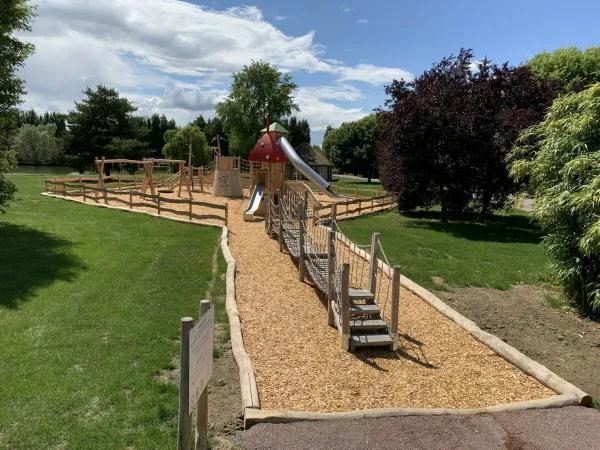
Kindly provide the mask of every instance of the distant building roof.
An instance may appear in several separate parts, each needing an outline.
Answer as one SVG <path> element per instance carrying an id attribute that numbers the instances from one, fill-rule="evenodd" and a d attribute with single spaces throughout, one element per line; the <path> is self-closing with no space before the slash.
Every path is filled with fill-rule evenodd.
<path id="1" fill-rule="evenodd" d="M 300 157 L 301 159 L 311 166 L 333 166 L 333 164 L 320 152 L 316 150 L 307 142 L 304 142 L 295 147 L 296 152 Z"/>
<path id="2" fill-rule="evenodd" d="M 276 132 L 289 134 L 289 131 L 283 127 L 283 126 L 276 122 L 273 123 L 269 125 L 269 131 L 274 131 Z M 266 127 L 261 130 L 261 134 L 267 132 L 267 127 Z"/>

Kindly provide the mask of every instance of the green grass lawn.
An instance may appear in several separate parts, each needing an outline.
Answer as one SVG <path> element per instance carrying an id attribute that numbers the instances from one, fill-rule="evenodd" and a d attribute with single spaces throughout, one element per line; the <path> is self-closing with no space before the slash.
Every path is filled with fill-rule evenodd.
<path id="1" fill-rule="evenodd" d="M 390 264 L 402 265 L 402 273 L 419 284 L 429 289 L 443 289 L 449 287 L 479 286 L 506 290 L 512 285 L 520 283 L 536 283 L 547 279 L 549 261 L 540 245 L 541 237 L 539 228 L 531 223 L 526 213 L 517 213 L 507 216 L 496 216 L 486 224 L 479 224 L 474 221 L 451 221 L 444 224 L 439 221 L 439 212 L 425 211 L 401 215 L 394 211 L 341 223 L 341 230 L 358 244 L 370 244 L 372 231 L 381 233 L 381 242 Z M 433 281 L 432 277 L 440 277 L 447 286 L 441 286 Z"/>
<path id="2" fill-rule="evenodd" d="M 11 176 L 19 189 L 17 200 L 0 219 L 0 448 L 62 449 L 171 448 L 176 447 L 178 386 L 157 381 L 157 374 L 172 367 L 172 360 L 179 352 L 179 322 L 182 315 L 197 318 L 199 304 L 212 277 L 211 258 L 217 247 L 220 229 L 179 223 L 138 214 L 108 210 L 40 196 L 44 185 L 42 176 Z M 225 272 L 225 263 L 219 250 L 219 267 L 214 292 L 222 297 L 225 287 L 219 274 Z M 226 322 L 223 299 L 216 299 L 216 320 Z"/>

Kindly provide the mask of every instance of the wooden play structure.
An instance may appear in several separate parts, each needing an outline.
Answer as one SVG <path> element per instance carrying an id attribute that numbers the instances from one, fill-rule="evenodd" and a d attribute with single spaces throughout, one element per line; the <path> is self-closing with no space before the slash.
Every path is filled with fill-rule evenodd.
<path id="1" fill-rule="evenodd" d="M 266 133 L 262 136 L 254 147 L 248 159 L 250 162 L 250 177 L 251 181 L 250 190 L 252 192 L 248 208 L 244 213 L 244 220 L 250 221 L 254 220 L 255 216 L 265 217 L 265 199 L 269 196 L 273 196 L 277 203 L 276 192 L 282 188 L 285 177 L 285 170 L 288 159 L 277 142 L 277 138 L 281 136 L 286 137 L 289 132 L 275 122 L 272 127 L 267 123 Z"/>
<path id="2" fill-rule="evenodd" d="M 108 177 L 104 176 L 106 164 L 110 165 L 119 164 L 120 168 L 124 164 L 134 166 L 142 167 L 144 172 L 144 178 L 142 183 L 141 192 L 145 194 L 149 189 L 152 196 L 156 195 L 156 188 L 161 187 L 166 188 L 161 191 L 168 192 L 173 192 L 175 188 L 178 190 L 178 197 L 180 197 L 182 188 L 185 184 L 189 198 L 192 197 L 191 189 L 189 180 L 185 175 L 185 160 L 157 159 L 132 160 L 128 159 L 106 159 L 103 157 L 95 161 L 98 172 L 98 188 L 105 188 L 105 181 Z M 178 165 L 180 171 L 160 183 L 155 183 L 153 175 L 153 169 L 158 164 Z"/>
<path id="3" fill-rule="evenodd" d="M 243 191 L 240 170 L 240 157 L 226 157 L 218 155 L 215 158 L 215 166 L 213 178 L 213 187 L 212 192 L 213 196 L 218 197 L 240 198 L 243 197 Z"/>

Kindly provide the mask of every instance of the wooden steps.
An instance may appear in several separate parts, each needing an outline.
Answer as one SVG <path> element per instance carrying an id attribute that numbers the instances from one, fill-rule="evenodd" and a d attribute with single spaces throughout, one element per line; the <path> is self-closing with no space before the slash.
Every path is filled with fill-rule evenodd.
<path id="1" fill-rule="evenodd" d="M 381 330 L 387 332 L 388 326 L 386 322 L 379 318 L 377 319 L 356 319 L 350 320 L 350 327 L 351 333 L 363 331 L 377 331 Z"/>
<path id="2" fill-rule="evenodd" d="M 351 335 L 350 340 L 350 350 L 353 351 L 357 348 L 361 347 L 388 346 L 393 345 L 393 340 L 388 333 L 383 334 L 361 334 Z"/>
<path id="3" fill-rule="evenodd" d="M 373 315 L 380 315 L 380 308 L 375 304 L 354 304 L 350 303 L 350 314 Z"/>
<path id="4" fill-rule="evenodd" d="M 350 288 L 349 291 L 349 297 L 351 301 L 362 300 L 366 300 L 373 301 L 375 298 L 374 294 L 369 291 L 365 289 L 356 289 Z"/>

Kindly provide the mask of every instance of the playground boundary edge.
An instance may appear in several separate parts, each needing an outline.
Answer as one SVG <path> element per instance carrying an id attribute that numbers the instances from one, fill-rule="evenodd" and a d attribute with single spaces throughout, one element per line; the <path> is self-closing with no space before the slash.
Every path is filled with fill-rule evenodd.
<path id="1" fill-rule="evenodd" d="M 259 423 L 281 423 L 311 420 L 333 420 L 420 415 L 462 415 L 574 406 L 591 406 L 592 402 L 591 396 L 495 336 L 482 330 L 472 321 L 453 309 L 432 293 L 406 277 L 401 276 L 401 286 L 407 289 L 464 330 L 476 340 L 510 363 L 558 394 L 552 398 L 513 403 L 508 403 L 472 409 L 428 408 L 379 408 L 346 412 L 331 413 L 261 410 L 258 388 L 252 362 L 244 346 L 240 314 L 237 308 L 235 279 L 236 275 L 236 262 L 232 255 L 228 240 L 228 227 L 222 225 L 190 221 L 143 211 L 125 209 L 108 205 L 94 204 L 94 206 L 128 212 L 143 213 L 151 216 L 190 224 L 217 227 L 222 229 L 220 244 L 223 255 L 227 263 L 226 284 L 226 306 L 230 327 L 232 351 L 239 371 L 242 402 L 242 413 L 245 429 Z M 85 204 L 75 199 L 42 192 L 41 195 Z M 359 256 L 369 261 L 369 255 L 352 245 L 349 248 Z M 391 274 L 391 269 L 383 261 L 379 261 L 385 271 Z"/>

